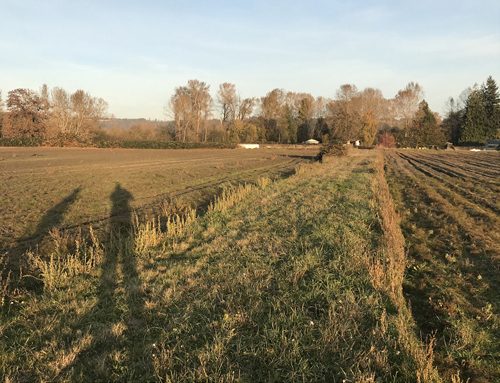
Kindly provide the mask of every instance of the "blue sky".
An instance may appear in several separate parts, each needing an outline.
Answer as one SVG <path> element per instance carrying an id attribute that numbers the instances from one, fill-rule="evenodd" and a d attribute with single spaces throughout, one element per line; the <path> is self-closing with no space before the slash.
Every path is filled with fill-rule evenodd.
<path id="1" fill-rule="evenodd" d="M 332 98 L 342 83 L 355 83 L 359 89 L 370 86 L 380 88 L 386 97 L 391 97 L 409 81 L 417 81 L 423 86 L 426 98 L 434 110 L 442 113 L 448 96 L 457 96 L 465 87 L 484 81 L 490 73 L 500 84 L 500 1 L 439 1 L 340 1 L 312 0 L 308 1 L 236 0 L 195 1 L 61 0 L 0 0 L 0 87 L 4 96 L 8 90 L 20 87 L 37 89 L 45 82 L 51 87 L 59 86 L 71 91 L 81 88 L 108 101 L 110 113 L 118 117 L 165 118 L 164 108 L 175 87 L 195 78 L 208 82 L 214 95 L 219 84 L 226 81 L 235 83 L 242 97 L 259 96 L 274 88 L 308 92 Z"/>

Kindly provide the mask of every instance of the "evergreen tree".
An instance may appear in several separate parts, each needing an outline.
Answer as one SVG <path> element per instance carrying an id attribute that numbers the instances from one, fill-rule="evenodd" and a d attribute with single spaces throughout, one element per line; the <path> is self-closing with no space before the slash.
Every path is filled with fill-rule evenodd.
<path id="1" fill-rule="evenodd" d="M 305 122 L 304 122 L 298 126 L 297 135 L 297 142 L 301 143 L 311 138 L 311 127 L 309 121 Z"/>
<path id="2" fill-rule="evenodd" d="M 484 105 L 486 116 L 486 139 L 495 138 L 498 134 L 500 130 L 500 96 L 498 91 L 498 87 L 494 79 L 490 76 L 489 76 L 482 88 L 483 97 L 484 101 Z"/>
<path id="3" fill-rule="evenodd" d="M 445 118 L 442 123 L 442 128 L 447 140 L 451 142 L 456 145 L 459 143 L 460 137 L 460 133 L 463 125 L 464 117 L 464 109 L 453 97 L 448 100 L 449 109 Z"/>
<path id="4" fill-rule="evenodd" d="M 411 125 L 409 135 L 411 145 L 416 147 L 421 146 L 425 146 L 440 145 L 444 143 L 445 139 L 444 135 L 438 124 L 436 117 L 429 107 L 426 101 L 424 100 L 419 104 L 419 108 L 416 113 Z"/>
<path id="5" fill-rule="evenodd" d="M 456 145 L 460 142 L 460 133 L 463 126 L 464 118 L 464 110 L 457 110 L 455 111 L 450 111 L 447 116 L 443 121 L 442 126 L 446 135 L 446 138 L 451 142 Z"/>
<path id="6" fill-rule="evenodd" d="M 483 92 L 474 89 L 470 94 L 467 100 L 465 109 L 463 126 L 460 133 L 460 143 L 465 144 L 477 144 L 485 142 L 487 134 L 486 130 L 487 120 L 487 115 L 485 105 Z"/>

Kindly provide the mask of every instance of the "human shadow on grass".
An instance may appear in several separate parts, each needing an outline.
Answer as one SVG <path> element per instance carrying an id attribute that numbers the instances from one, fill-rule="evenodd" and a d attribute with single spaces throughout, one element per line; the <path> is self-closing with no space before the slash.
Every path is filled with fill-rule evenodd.
<path id="1" fill-rule="evenodd" d="M 50 234 L 51 231 L 59 227 L 63 221 L 65 215 L 69 209 L 77 199 L 81 191 L 81 187 L 77 187 L 58 203 L 48 210 L 43 215 L 32 234 L 27 234 L 20 238 L 15 246 L 5 250 L 8 256 L 7 261 L 7 267 L 4 269 L 12 272 L 16 277 L 20 272 L 21 268 L 25 268 L 26 257 L 22 257 L 27 251 L 38 248 Z M 23 283 L 27 285 L 25 287 L 34 289 L 42 287 L 40 282 L 36 279 L 25 276 Z"/>
<path id="2" fill-rule="evenodd" d="M 96 291 L 97 301 L 93 308 L 73 325 L 75 331 L 83 330 L 92 336 L 91 344 L 85 349 L 79 352 L 74 361 L 60 372 L 60 376 L 69 374 L 74 381 L 148 381 L 152 379 L 151 353 L 145 341 L 147 337 L 147 329 L 144 308 L 144 298 L 134 250 L 134 232 L 132 222 L 132 211 L 130 203 L 134 195 L 117 183 L 110 197 L 112 204 L 108 231 L 105 243 L 99 284 Z"/>

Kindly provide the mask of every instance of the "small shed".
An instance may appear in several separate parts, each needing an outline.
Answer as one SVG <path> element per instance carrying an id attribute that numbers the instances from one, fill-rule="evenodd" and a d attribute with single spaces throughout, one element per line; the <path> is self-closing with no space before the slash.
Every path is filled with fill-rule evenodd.
<path id="1" fill-rule="evenodd" d="M 311 145 L 318 145 L 319 143 L 319 141 L 314 139 L 309 139 L 305 141 L 304 144 Z"/>
<path id="2" fill-rule="evenodd" d="M 258 144 L 238 144 L 238 147 L 246 149 L 256 149 L 260 148 L 260 145 Z"/>

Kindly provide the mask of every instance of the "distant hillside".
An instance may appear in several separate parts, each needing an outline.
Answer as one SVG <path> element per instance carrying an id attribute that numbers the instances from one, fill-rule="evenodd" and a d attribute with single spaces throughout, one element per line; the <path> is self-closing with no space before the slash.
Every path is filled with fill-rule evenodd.
<path id="1" fill-rule="evenodd" d="M 167 125 L 169 121 L 155 120 L 151 120 L 143 118 L 132 119 L 118 118 L 111 118 L 109 119 L 105 119 L 101 120 L 101 127 L 104 129 L 112 129 L 110 128 L 128 130 L 134 126 L 143 125 L 141 126 L 150 125 L 158 126 L 161 125 Z"/>

